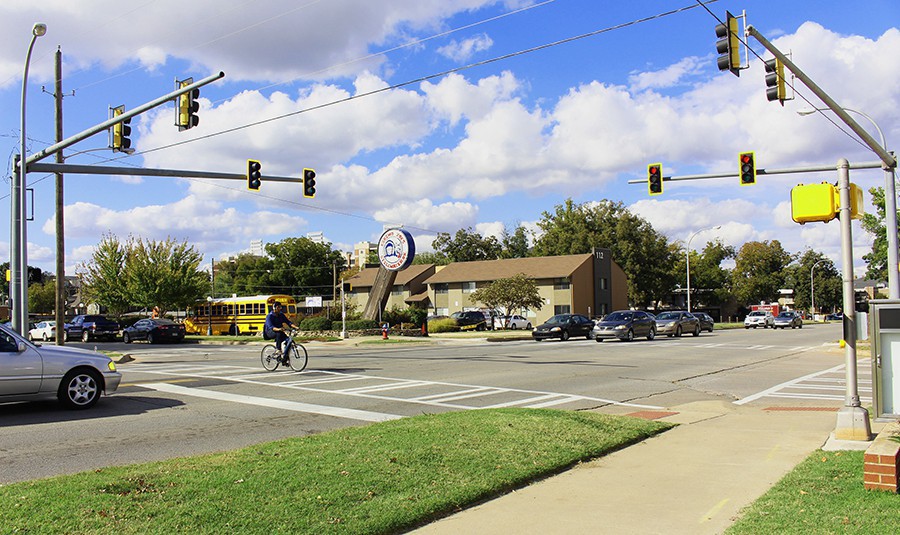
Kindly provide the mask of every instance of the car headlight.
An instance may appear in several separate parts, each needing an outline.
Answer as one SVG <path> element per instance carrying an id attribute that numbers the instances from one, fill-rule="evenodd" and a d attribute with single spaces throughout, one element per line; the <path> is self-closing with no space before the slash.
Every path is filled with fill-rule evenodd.
<path id="1" fill-rule="evenodd" d="M 550 332 L 557 332 L 561 330 L 560 327 L 554 327 L 550 329 Z"/>
<path id="2" fill-rule="evenodd" d="M 114 372 L 116 371 L 116 367 L 114 362 L 110 360 L 108 363 L 108 370 Z"/>
<path id="3" fill-rule="evenodd" d="M 613 328 L 616 330 L 623 330 L 627 328 L 627 326 L 625 325 L 618 325 Z"/>

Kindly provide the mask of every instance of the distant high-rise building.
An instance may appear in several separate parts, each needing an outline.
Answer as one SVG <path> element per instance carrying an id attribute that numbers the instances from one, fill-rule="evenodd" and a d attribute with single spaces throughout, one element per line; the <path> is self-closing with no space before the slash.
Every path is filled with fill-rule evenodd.
<path id="1" fill-rule="evenodd" d="M 249 253 L 254 256 L 263 257 L 265 253 L 262 240 L 251 240 Z"/>
<path id="2" fill-rule="evenodd" d="M 327 244 L 328 242 L 324 236 L 324 234 L 321 230 L 316 232 L 311 232 L 306 234 L 306 238 L 316 243 L 321 244 Z"/>

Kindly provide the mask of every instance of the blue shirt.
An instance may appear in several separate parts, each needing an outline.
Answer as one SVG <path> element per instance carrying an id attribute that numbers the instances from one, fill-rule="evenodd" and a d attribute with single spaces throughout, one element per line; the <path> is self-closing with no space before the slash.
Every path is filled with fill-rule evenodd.
<path id="1" fill-rule="evenodd" d="M 273 328 L 282 328 L 284 324 L 293 325 L 292 323 L 283 312 L 278 312 L 272 311 L 267 315 L 265 325 L 265 329 L 269 330 Z"/>

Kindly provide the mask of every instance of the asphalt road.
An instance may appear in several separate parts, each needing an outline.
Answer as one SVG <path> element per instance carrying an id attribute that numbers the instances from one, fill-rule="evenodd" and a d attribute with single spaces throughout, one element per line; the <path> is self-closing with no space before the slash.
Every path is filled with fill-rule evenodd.
<path id="1" fill-rule="evenodd" d="M 258 357 L 261 346 L 102 344 L 103 349 L 131 352 L 135 360 L 118 365 L 124 376 L 119 391 L 88 411 L 68 411 L 51 402 L 0 405 L 0 483 L 34 479 L 111 466 L 212 452 L 416 414 L 489 407 L 547 407 L 571 410 L 597 409 L 624 414 L 710 399 L 770 405 L 842 406 L 844 352 L 837 347 L 841 325 L 809 325 L 800 330 L 736 330 L 650 341 L 596 343 L 589 340 L 487 343 L 482 339 L 432 341 L 432 345 L 406 344 L 353 346 L 352 340 L 336 344 L 309 344 L 310 364 L 305 372 L 263 371 Z M 871 380 L 866 365 L 860 364 L 860 390 L 865 400 Z"/>

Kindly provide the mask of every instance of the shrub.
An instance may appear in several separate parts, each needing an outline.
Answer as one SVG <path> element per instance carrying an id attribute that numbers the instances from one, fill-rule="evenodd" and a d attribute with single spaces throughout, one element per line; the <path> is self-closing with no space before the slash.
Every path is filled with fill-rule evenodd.
<path id="1" fill-rule="evenodd" d="M 332 329 L 332 320 L 325 316 L 313 316 L 302 320 L 299 324 L 299 328 L 304 331 L 323 331 Z"/>
<path id="2" fill-rule="evenodd" d="M 356 330 L 375 329 L 379 328 L 377 321 L 372 320 L 360 319 L 355 320 L 348 320 L 346 323 L 346 328 L 349 330 Z"/>
<path id="3" fill-rule="evenodd" d="M 428 332 L 431 333 L 452 332 L 459 331 L 459 327 L 455 319 L 449 318 L 431 320 L 428 324 Z"/>

